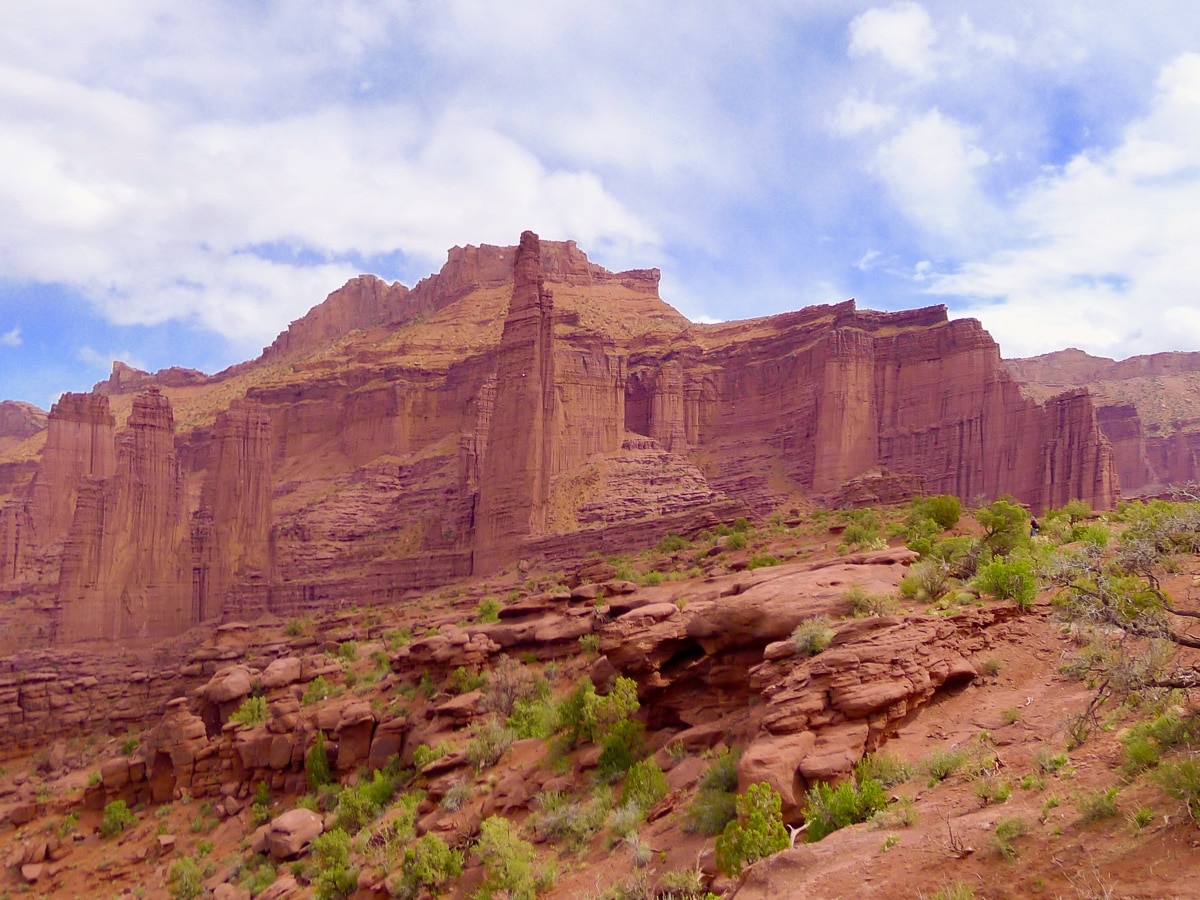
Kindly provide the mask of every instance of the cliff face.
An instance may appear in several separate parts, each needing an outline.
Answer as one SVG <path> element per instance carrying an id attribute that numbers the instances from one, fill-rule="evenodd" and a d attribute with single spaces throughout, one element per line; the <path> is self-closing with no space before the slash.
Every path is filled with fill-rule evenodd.
<path id="1" fill-rule="evenodd" d="M 1129 496 L 1152 495 L 1166 491 L 1172 486 L 1200 480 L 1200 353 L 1173 352 L 1134 357 L 1121 361 L 1092 356 L 1074 348 L 1034 358 L 1007 360 L 1005 365 L 1029 396 L 1040 399 L 1054 392 L 1085 387 L 1092 396 L 1101 430 L 1111 444 L 1123 495 Z"/>
<path id="2" fill-rule="evenodd" d="M 954 493 L 972 502 L 1009 492 L 1037 510 L 1077 496 L 1105 509 L 1117 496 L 1112 453 L 1084 391 L 1028 399 L 1000 362 L 997 346 L 974 320 L 948 321 L 944 307 L 889 314 L 857 310 L 854 301 L 744 322 L 693 326 L 657 297 L 658 271 L 606 272 L 570 242 L 550 242 L 526 232 L 517 247 L 455 247 L 442 271 L 409 289 L 366 276 L 353 280 L 292 326 L 260 358 L 210 378 L 167 370 L 151 377 L 120 366 L 92 395 L 64 395 L 49 416 L 44 449 L 36 463 L 0 459 L 0 466 L 36 465 L 36 475 L 15 467 L 0 497 L 0 593 L 36 589 L 56 614 L 58 640 L 134 640 L 176 633 L 202 620 L 253 616 L 265 610 L 285 616 L 345 603 L 396 602 L 409 591 L 504 567 L 526 556 L 565 562 L 594 550 L 610 554 L 806 497 L 838 504 L 876 489 L 891 497 L 918 490 Z"/>

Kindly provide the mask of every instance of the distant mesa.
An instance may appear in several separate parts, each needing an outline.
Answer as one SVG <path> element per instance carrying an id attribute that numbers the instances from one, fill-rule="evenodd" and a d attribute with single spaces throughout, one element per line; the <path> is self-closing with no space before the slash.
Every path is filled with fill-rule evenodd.
<path id="1" fill-rule="evenodd" d="M 177 367 L 146 374 L 121 363 L 89 394 L 65 394 L 45 418 L 16 404 L 0 408 L 5 448 L 0 459 L 0 596 L 22 597 L 43 615 L 0 630 L 8 644 L 154 640 L 201 622 L 249 618 L 266 611 L 290 617 L 342 602 L 393 603 L 422 588 L 536 559 L 559 566 L 590 552 L 614 554 L 658 540 L 668 532 L 692 533 L 739 515 L 755 516 L 794 504 L 888 502 L 922 492 L 951 493 L 972 502 L 1009 493 L 1036 510 L 1078 498 L 1107 509 L 1118 499 L 1118 460 L 1126 444 L 1104 437 L 1091 394 L 1072 383 L 1034 396 L 976 320 L 948 320 L 944 306 L 895 313 L 860 311 L 854 301 L 712 326 L 690 323 L 659 297 L 657 269 L 612 273 L 595 264 L 572 242 L 544 241 L 527 231 L 515 247 L 453 247 L 443 270 L 410 288 L 366 275 L 351 280 L 281 334 L 259 357 L 212 376 Z"/>

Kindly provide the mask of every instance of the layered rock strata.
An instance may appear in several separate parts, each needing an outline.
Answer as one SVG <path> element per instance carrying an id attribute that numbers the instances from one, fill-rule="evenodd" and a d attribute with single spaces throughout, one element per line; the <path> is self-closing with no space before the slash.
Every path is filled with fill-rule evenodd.
<path id="1" fill-rule="evenodd" d="M 36 476 L 15 467 L 0 502 L 0 591 L 59 606 L 58 639 L 139 639 L 177 632 L 201 621 L 271 612 L 290 616 L 354 602 L 396 602 L 413 590 L 535 558 L 563 566 L 592 550 L 614 554 L 725 520 L 811 499 L 838 505 L 945 492 L 973 502 L 1009 492 L 1036 510 L 1078 497 L 1106 509 L 1117 497 L 1113 457 L 1086 392 L 1070 391 L 1038 400 L 1025 397 L 1000 362 L 997 346 L 974 320 L 949 321 L 943 307 L 889 314 L 859 310 L 853 301 L 744 322 L 692 325 L 658 298 L 658 271 L 606 272 L 570 242 L 550 242 L 526 232 L 517 247 L 455 247 L 442 271 L 409 289 L 366 276 L 353 280 L 289 329 L 261 358 L 207 379 L 171 369 L 150 377 L 118 366 L 100 394 L 65 395 L 51 412 Z"/>

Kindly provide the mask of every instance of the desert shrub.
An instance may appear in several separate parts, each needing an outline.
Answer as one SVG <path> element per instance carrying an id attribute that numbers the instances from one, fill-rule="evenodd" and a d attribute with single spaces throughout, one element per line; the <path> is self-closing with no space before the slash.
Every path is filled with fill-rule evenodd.
<path id="1" fill-rule="evenodd" d="M 191 857 L 182 857 L 171 866 L 168 877 L 168 888 L 173 900 L 196 900 L 203 895 L 205 890 L 203 870 L 196 860 Z"/>
<path id="2" fill-rule="evenodd" d="M 772 555 L 763 553 L 753 555 L 747 562 L 747 568 L 751 570 L 762 567 L 772 567 L 780 564 L 780 560 L 776 557 Z"/>
<path id="3" fill-rule="evenodd" d="M 1004 499 L 999 499 L 989 506 L 977 510 L 975 515 L 977 520 L 984 530 L 983 545 L 995 556 L 1007 556 L 1019 547 L 1028 545 L 1029 515 L 1023 508 Z"/>
<path id="4" fill-rule="evenodd" d="M 949 750 L 937 748 L 922 760 L 920 767 L 921 771 L 926 775 L 931 786 L 962 770 L 969 763 L 970 755 L 968 751 L 962 748 Z"/>
<path id="5" fill-rule="evenodd" d="M 551 736 L 559 726 L 559 712 L 557 706 L 547 697 L 519 699 L 515 701 L 513 711 L 507 720 L 507 725 L 518 738 L 534 738 L 545 739 Z"/>
<path id="6" fill-rule="evenodd" d="M 412 641 L 412 635 L 411 628 L 407 627 L 392 629 L 384 632 L 383 637 L 389 650 L 395 651 L 406 645 Z"/>
<path id="7" fill-rule="evenodd" d="M 738 876 L 745 864 L 767 857 L 789 846 L 790 841 L 782 820 L 780 796 L 766 782 L 750 785 L 745 795 L 737 799 L 737 819 L 729 823 L 716 841 L 716 861 L 718 869 L 732 877 Z"/>
<path id="8" fill-rule="evenodd" d="M 610 824 L 610 832 L 614 840 L 623 840 L 636 836 L 637 829 L 645 819 L 645 811 L 635 802 L 629 802 L 619 806 L 614 812 Z"/>
<path id="9" fill-rule="evenodd" d="M 1075 799 L 1076 805 L 1080 813 L 1080 822 L 1086 824 L 1115 816 L 1118 812 L 1116 798 L 1120 787 L 1113 787 L 1108 789 L 1098 790 L 1081 795 Z"/>
<path id="10" fill-rule="evenodd" d="M 1184 802 L 1189 814 L 1194 822 L 1200 822 L 1200 762 L 1192 756 L 1179 761 L 1162 765 L 1155 773 L 1155 780 L 1171 798 Z"/>
<path id="11" fill-rule="evenodd" d="M 483 694 L 483 709 L 507 717 L 511 716 L 518 701 L 536 697 L 549 697 L 550 685 L 544 678 L 540 678 L 525 665 L 513 657 L 506 655 L 501 657 L 496 666 L 487 674 Z"/>
<path id="12" fill-rule="evenodd" d="M 314 867 L 311 876 L 311 882 L 318 900 L 338 900 L 349 896 L 357 887 L 358 869 L 349 865 L 351 838 L 347 832 L 339 828 L 335 828 L 316 837 L 312 842 L 311 851 Z"/>
<path id="13" fill-rule="evenodd" d="M 680 869 L 668 870 L 661 875 L 658 882 L 659 895 L 676 900 L 702 900 L 708 893 L 704 874 L 698 865 L 690 869 Z"/>
<path id="14" fill-rule="evenodd" d="M 670 533 L 660 541 L 656 548 L 659 553 L 674 553 L 684 549 L 687 545 L 687 541 L 678 534 Z"/>
<path id="15" fill-rule="evenodd" d="M 927 602 L 935 601 L 949 591 L 953 583 L 947 563 L 935 558 L 927 558 L 915 563 L 900 581 L 899 589 L 902 596 Z"/>
<path id="16" fill-rule="evenodd" d="M 265 856 L 256 854 L 243 864 L 238 875 L 238 882 L 242 889 L 248 891 L 252 897 L 256 897 L 274 883 L 277 873 L 276 867 L 267 860 Z"/>
<path id="17" fill-rule="evenodd" d="M 1156 766 L 1163 754 L 1174 747 L 1194 744 L 1200 734 L 1200 722 L 1194 717 L 1182 717 L 1172 710 L 1150 721 L 1139 723 L 1120 736 L 1126 759 L 1125 768 L 1131 774 Z"/>
<path id="18" fill-rule="evenodd" d="M 869 594 L 860 587 L 855 586 L 845 592 L 842 597 L 849 602 L 849 613 L 853 618 L 887 616 L 895 612 L 896 604 L 893 598 L 883 595 L 877 595 Z"/>
<path id="19" fill-rule="evenodd" d="M 450 689 L 452 693 L 460 695 L 483 687 L 487 679 L 485 673 L 469 671 L 465 666 L 458 666 L 452 672 L 450 678 Z"/>
<path id="20" fill-rule="evenodd" d="M 745 549 L 747 542 L 746 537 L 740 533 L 733 533 L 727 537 L 723 548 L 729 551 L 736 551 Z"/>
<path id="21" fill-rule="evenodd" d="M 511 822 L 501 816 L 492 816 L 481 823 L 479 837 L 474 849 L 484 868 L 484 877 L 475 896 L 482 898 L 490 898 L 504 891 L 509 900 L 531 900 L 536 894 L 539 884 L 534 872 L 534 855 L 532 845 L 519 837 Z"/>
<path id="22" fill-rule="evenodd" d="M 997 676 L 1000 672 L 1004 662 L 998 657 L 992 656 L 983 660 L 980 665 L 980 672 L 985 675 L 991 677 Z"/>
<path id="23" fill-rule="evenodd" d="M 855 775 L 858 780 L 871 779 L 878 781 L 883 787 L 890 787 L 908 780 L 912 775 L 912 766 L 890 753 L 880 752 L 865 755 L 855 767 Z"/>
<path id="24" fill-rule="evenodd" d="M 957 880 L 939 889 L 932 897 L 932 900 L 976 900 L 976 895 L 974 889 L 968 884 L 960 880 Z"/>
<path id="25" fill-rule="evenodd" d="M 136 820 L 133 814 L 128 808 L 125 800 L 115 800 L 105 805 L 100 828 L 101 837 L 111 837 L 124 831 L 126 827 L 133 824 Z"/>
<path id="26" fill-rule="evenodd" d="M 341 828 L 351 835 L 355 834 L 367 824 L 379 816 L 396 793 L 396 781 L 383 771 L 376 771 L 370 780 L 360 780 L 357 785 L 342 790 L 338 798 L 335 826 Z"/>
<path id="27" fill-rule="evenodd" d="M 1012 860 L 1018 856 L 1013 841 L 1029 833 L 1029 824 L 1021 817 L 1012 817 L 1001 820 L 996 824 L 991 841 L 991 849 L 1005 859 Z"/>
<path id="28" fill-rule="evenodd" d="M 466 750 L 466 758 L 478 772 L 496 763 L 503 755 L 515 740 L 515 734 L 502 720 L 492 716 L 481 725 L 476 726 L 474 735 L 468 742 Z"/>
<path id="29" fill-rule="evenodd" d="M 602 748 L 597 767 L 598 776 L 608 782 L 614 781 L 626 773 L 643 751 L 643 726 L 635 720 L 627 719 L 614 724 L 603 739 Z"/>
<path id="30" fill-rule="evenodd" d="M 462 808 L 470 797 L 471 783 L 465 778 L 460 778 L 452 783 L 441 798 L 440 805 L 444 810 L 455 811 Z"/>
<path id="31" fill-rule="evenodd" d="M 602 696 L 597 694 L 590 678 L 585 677 L 576 690 L 559 705 L 559 716 L 562 727 L 566 729 L 572 743 L 593 742 L 603 730 L 632 715 L 639 707 L 636 681 L 620 675 L 613 682 L 608 693 Z"/>
<path id="32" fill-rule="evenodd" d="M 323 733 L 318 730 L 316 741 L 305 757 L 305 769 L 308 786 L 312 790 L 316 790 L 333 782 L 332 772 L 325 746 Z"/>
<path id="33" fill-rule="evenodd" d="M 590 657 L 596 655 L 599 650 L 599 635 L 594 633 L 581 635 L 578 640 L 581 650 Z"/>
<path id="34" fill-rule="evenodd" d="M 738 755 L 733 751 L 726 749 L 714 761 L 700 782 L 700 790 L 688 809 L 688 820 L 685 830 L 709 836 L 721 834 L 727 824 L 736 818 L 736 791 L 738 783 L 737 768 Z"/>
<path id="35" fill-rule="evenodd" d="M 1108 527 L 1100 523 L 1091 523 L 1084 525 L 1075 525 L 1071 531 L 1071 540 L 1093 545 L 1101 549 L 1106 549 L 1111 539 L 1111 533 Z"/>
<path id="36" fill-rule="evenodd" d="M 405 850 L 399 874 L 388 884 L 389 892 L 392 896 L 409 899 L 419 897 L 424 890 L 436 898 L 447 882 L 461 874 L 463 861 L 461 852 L 451 849 L 438 835 L 427 833 Z"/>
<path id="37" fill-rule="evenodd" d="M 337 651 L 337 657 L 345 662 L 355 662 L 358 658 L 358 649 L 357 642 L 353 640 L 348 640 L 339 644 Z"/>
<path id="38" fill-rule="evenodd" d="M 1034 760 L 1035 764 L 1040 771 L 1047 774 L 1052 774 L 1064 768 L 1069 762 L 1069 756 L 1066 752 L 1057 753 L 1048 747 L 1041 747 L 1035 754 Z"/>
<path id="39" fill-rule="evenodd" d="M 413 765 L 419 771 L 435 760 L 441 758 L 449 753 L 450 749 L 449 745 L 444 742 L 435 747 L 430 747 L 425 744 L 420 744 L 414 749 L 413 756 Z"/>
<path id="40" fill-rule="evenodd" d="M 318 676 L 311 681 L 302 698 L 302 703 L 306 705 L 324 700 L 333 695 L 333 689 L 323 676 Z"/>
<path id="41" fill-rule="evenodd" d="M 1057 512 L 1064 516 L 1073 524 L 1089 518 L 1092 514 L 1092 506 L 1086 501 L 1078 499 L 1073 499 L 1064 504 Z"/>
<path id="42" fill-rule="evenodd" d="M 1012 790 L 1009 781 L 992 775 L 986 775 L 974 780 L 974 792 L 984 806 L 990 803 L 1004 803 L 1010 798 Z"/>
<path id="43" fill-rule="evenodd" d="M 119 749 L 120 755 L 128 756 L 134 753 L 138 747 L 140 743 L 139 739 L 135 736 L 131 735 L 121 742 Z"/>
<path id="44" fill-rule="evenodd" d="M 627 773 L 620 800 L 622 806 L 632 802 L 643 810 L 648 810 L 667 794 L 668 788 L 664 773 L 653 760 L 644 760 L 631 766 Z"/>
<path id="45" fill-rule="evenodd" d="M 1037 592 L 1037 585 L 1032 563 L 1029 559 L 1015 556 L 1004 558 L 996 558 L 979 569 L 974 581 L 974 586 L 982 592 L 990 595 L 999 600 L 1013 600 L 1023 609 L 1031 609 Z"/>
<path id="46" fill-rule="evenodd" d="M 818 841 L 834 831 L 852 824 L 867 821 L 878 811 L 886 807 L 887 801 L 882 785 L 873 778 L 866 777 L 861 779 L 847 780 L 834 787 L 826 783 L 818 783 L 808 791 L 805 818 L 808 825 L 806 837 L 809 842 Z"/>
<path id="47" fill-rule="evenodd" d="M 611 807 L 611 798 L 608 789 L 598 790 L 587 803 L 575 800 L 562 791 L 544 791 L 535 796 L 535 804 L 538 808 L 533 820 L 534 829 L 540 838 L 556 842 L 565 842 L 570 850 L 582 849 L 602 827 Z"/>
<path id="48" fill-rule="evenodd" d="M 483 599 L 478 606 L 476 612 L 476 622 L 481 624 L 499 622 L 499 613 L 502 608 L 500 601 L 495 598 L 488 597 Z"/>
<path id="49" fill-rule="evenodd" d="M 943 530 L 951 528 L 958 522 L 961 516 L 962 508 L 961 502 L 957 496 L 943 494 L 931 497 L 923 498 L 917 502 L 921 515 L 925 518 L 932 520 Z"/>
<path id="50" fill-rule="evenodd" d="M 805 656 L 812 656 L 822 651 L 828 647 L 836 633 L 830 626 L 830 619 L 826 616 L 818 616 L 804 621 L 797 625 L 790 638 L 793 645 L 798 653 Z"/>
<path id="51" fill-rule="evenodd" d="M 267 702 L 264 696 L 251 696 L 246 698 L 236 711 L 230 715 L 230 721 L 236 722 L 248 727 L 252 727 L 265 723 L 267 715 Z"/>

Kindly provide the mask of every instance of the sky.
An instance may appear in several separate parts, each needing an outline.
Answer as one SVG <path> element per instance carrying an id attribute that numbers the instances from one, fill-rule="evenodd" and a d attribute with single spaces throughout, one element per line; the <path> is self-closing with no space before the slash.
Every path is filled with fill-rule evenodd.
<path id="1" fill-rule="evenodd" d="M 514 244 L 525 228 L 557 241 L 571 239 L 608 269 L 659 267 L 663 299 L 697 322 L 747 318 L 855 297 L 861 308 L 896 310 L 936 304 L 981 320 L 1009 358 L 1074 347 L 1112 358 L 1169 350 L 1200 350 L 1200 21 L 1188 3 L 1007 0 L 1003 3 L 825 0 L 613 0 L 585 4 L 547 0 L 205 0 L 6 0 L 0 39 L 0 396 L 48 407 L 63 390 L 86 391 L 119 360 L 149 371 L 175 364 L 213 372 L 258 354 L 276 334 L 356 273 L 369 272 L 410 285 L 439 269 L 454 244 Z"/>

